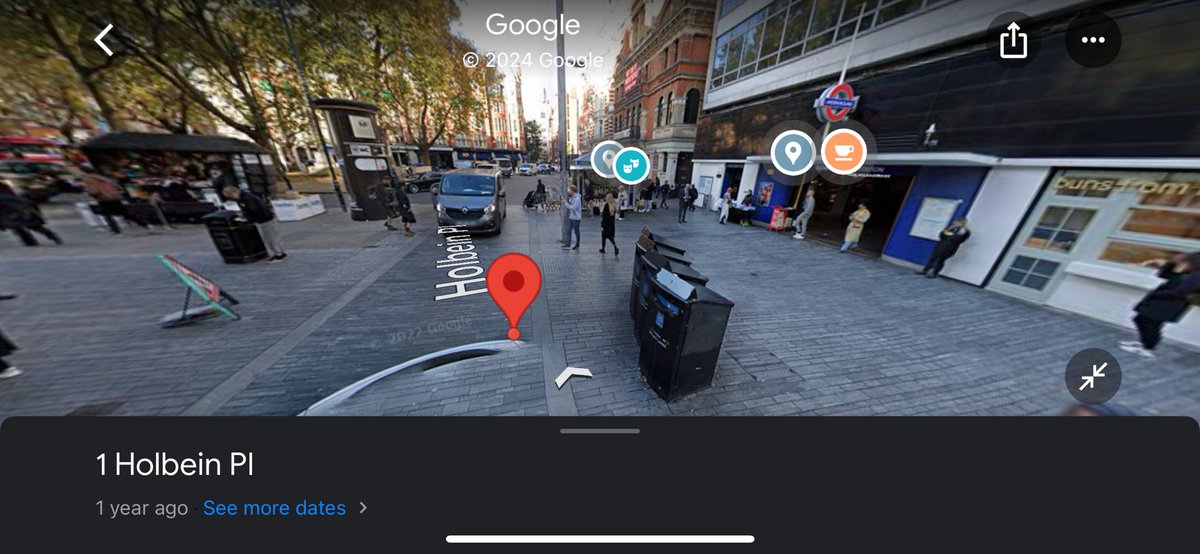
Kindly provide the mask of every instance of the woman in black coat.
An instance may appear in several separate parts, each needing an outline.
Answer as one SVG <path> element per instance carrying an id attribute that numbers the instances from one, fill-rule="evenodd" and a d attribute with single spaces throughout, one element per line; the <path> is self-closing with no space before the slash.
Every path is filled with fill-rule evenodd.
<path id="1" fill-rule="evenodd" d="M 939 234 L 939 240 L 923 269 L 915 273 L 922 274 L 931 279 L 936 278 L 943 268 L 946 260 L 955 255 L 961 244 L 970 238 L 971 233 L 967 225 L 967 219 L 963 217 L 956 220 Z"/>
<path id="2" fill-rule="evenodd" d="M 602 211 L 601 227 L 602 235 L 600 253 L 605 253 L 606 241 L 611 242 L 614 248 L 614 253 L 619 256 L 619 249 L 615 242 L 615 220 L 618 209 L 616 202 L 612 194 L 610 193 L 605 196 L 605 202 Z"/>
<path id="3" fill-rule="evenodd" d="M 1139 334 L 1139 341 L 1122 341 L 1119 346 L 1122 350 L 1137 354 L 1150 360 L 1155 357 L 1153 351 L 1161 340 L 1162 330 L 1165 324 L 1179 321 L 1184 315 L 1200 294 L 1200 252 L 1186 255 L 1180 254 L 1169 260 L 1150 260 L 1141 265 L 1159 268 L 1158 276 L 1166 281 L 1145 296 L 1134 308 L 1136 315 L 1133 320 Z"/>

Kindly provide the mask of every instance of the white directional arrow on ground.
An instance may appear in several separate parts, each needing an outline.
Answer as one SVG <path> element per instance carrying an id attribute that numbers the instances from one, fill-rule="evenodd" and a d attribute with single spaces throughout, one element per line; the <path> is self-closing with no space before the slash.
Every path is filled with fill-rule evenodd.
<path id="1" fill-rule="evenodd" d="M 1084 382 L 1079 388 L 1080 392 L 1085 388 L 1094 388 L 1095 378 L 1106 376 L 1103 372 L 1107 365 L 1107 361 L 1097 368 L 1093 363 L 1092 376 L 1086 376 L 1080 377 Z"/>
<path id="2" fill-rule="evenodd" d="M 577 376 L 591 378 L 593 376 L 589 369 L 571 367 L 567 367 L 555 380 L 558 390 L 567 382 L 567 380 L 573 376 Z"/>
<path id="3" fill-rule="evenodd" d="M 96 44 L 110 57 L 113 55 L 113 51 L 112 51 L 102 42 L 102 38 L 112 29 L 114 25 L 110 23 L 93 39 Z"/>

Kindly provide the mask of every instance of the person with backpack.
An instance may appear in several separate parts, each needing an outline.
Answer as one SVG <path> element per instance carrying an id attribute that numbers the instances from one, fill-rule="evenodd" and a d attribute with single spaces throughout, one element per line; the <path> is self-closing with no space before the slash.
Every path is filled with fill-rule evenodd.
<path id="1" fill-rule="evenodd" d="M 1200 251 L 1189 254 L 1178 254 L 1169 260 L 1157 259 L 1145 261 L 1141 265 L 1158 269 L 1157 276 L 1165 281 L 1152 291 L 1146 294 L 1134 309 L 1136 313 L 1133 321 L 1139 335 L 1139 341 L 1120 341 L 1119 348 L 1147 359 L 1155 358 L 1154 350 L 1161 340 L 1163 327 L 1167 324 L 1180 321 L 1191 306 L 1200 304 Z"/>
<path id="2" fill-rule="evenodd" d="M 241 210 L 242 218 L 256 225 L 269 254 L 268 263 L 275 263 L 281 261 L 287 257 L 280 240 L 279 232 L 275 223 L 275 214 L 269 202 L 250 192 L 230 184 L 221 189 L 221 195 L 227 200 L 236 202 Z"/>

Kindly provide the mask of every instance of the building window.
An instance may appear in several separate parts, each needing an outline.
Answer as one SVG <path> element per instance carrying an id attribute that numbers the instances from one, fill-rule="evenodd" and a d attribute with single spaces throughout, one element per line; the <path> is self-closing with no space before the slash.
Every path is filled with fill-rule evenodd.
<path id="1" fill-rule="evenodd" d="M 679 60 L 679 45 L 680 47 L 679 39 L 675 39 L 673 42 L 672 51 L 673 52 L 672 59 L 672 63 L 673 63 Z"/>
<path id="2" fill-rule="evenodd" d="M 693 88 L 687 91 L 683 123 L 688 124 L 693 124 L 697 122 L 700 103 L 700 90 Z"/>
<path id="3" fill-rule="evenodd" d="M 673 92 L 669 91 L 667 95 L 665 106 L 664 118 L 666 126 L 672 124 L 672 116 L 673 110 L 672 106 L 673 100 Z"/>
<path id="4" fill-rule="evenodd" d="M 1039 291 L 1043 290 L 1061 264 L 1054 261 L 1038 259 L 1026 256 L 1016 256 L 1010 268 L 1003 278 L 1005 282 Z"/>
<path id="5" fill-rule="evenodd" d="M 1044 211 L 1037 224 L 1023 243 L 1025 247 L 1066 253 L 1070 252 L 1095 214 L 1095 210 L 1057 206 L 1049 206 Z"/>
<path id="6" fill-rule="evenodd" d="M 662 61 L 662 71 L 665 71 L 670 64 L 669 59 L 669 48 L 664 48 L 661 55 Z"/>
<path id="7" fill-rule="evenodd" d="M 723 17 L 731 11 L 735 9 L 747 0 L 721 0 L 719 10 L 719 17 Z"/>
<path id="8" fill-rule="evenodd" d="M 663 98 L 664 97 L 660 96 L 657 101 L 655 120 L 655 126 L 661 128 L 662 124 Z"/>
<path id="9" fill-rule="evenodd" d="M 840 42 L 850 40 L 857 26 L 859 34 L 881 25 L 913 15 L 943 0 L 777 0 L 768 6 L 750 16 L 718 38 L 712 63 L 712 79 L 711 86 L 715 88 L 747 77 L 784 61 L 803 56 Z M 725 13 L 725 3 L 722 3 L 721 18 Z"/>

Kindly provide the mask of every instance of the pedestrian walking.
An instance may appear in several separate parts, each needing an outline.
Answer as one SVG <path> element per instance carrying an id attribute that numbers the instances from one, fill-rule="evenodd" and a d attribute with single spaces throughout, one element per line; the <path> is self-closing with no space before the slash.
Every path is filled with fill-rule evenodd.
<path id="1" fill-rule="evenodd" d="M 691 193 L 691 189 L 685 186 L 679 194 L 679 208 L 678 223 L 686 223 L 686 217 L 692 201 Z"/>
<path id="2" fill-rule="evenodd" d="M 104 219 L 112 234 L 119 235 L 123 232 L 115 218 L 119 216 L 124 217 L 126 213 L 123 198 L 124 190 L 116 181 L 101 174 L 92 166 L 83 166 L 84 174 L 80 182 L 85 190 L 97 203 L 99 215 Z"/>
<path id="3" fill-rule="evenodd" d="M 562 248 L 569 248 L 573 250 L 579 250 L 581 240 L 580 231 L 582 202 L 576 185 L 572 184 L 568 189 L 569 198 L 565 205 L 568 212 L 568 228 L 567 239 Z M 570 241 L 570 235 L 573 233 L 575 237 L 575 246 L 571 248 Z"/>
<path id="4" fill-rule="evenodd" d="M 402 184 L 394 180 L 390 185 L 385 187 L 385 206 L 387 210 L 385 225 L 387 229 L 393 231 L 398 230 L 392 223 L 397 218 L 401 219 L 402 224 L 405 235 L 409 237 L 416 236 L 410 227 L 416 220 L 411 208 L 411 202 Z"/>
<path id="5" fill-rule="evenodd" d="M 651 209 L 653 202 L 654 190 L 652 185 L 649 185 L 642 190 L 642 206 L 640 211 L 643 213 L 648 213 Z"/>
<path id="6" fill-rule="evenodd" d="M 63 244 L 61 238 L 46 226 L 46 221 L 35 203 L 27 199 L 14 194 L 0 193 L 0 231 L 10 230 L 28 247 L 39 246 L 38 242 L 31 232 L 37 232 L 59 245 Z"/>
<path id="7" fill-rule="evenodd" d="M 1157 276 L 1165 281 L 1146 295 L 1134 308 L 1136 315 L 1133 320 L 1139 335 L 1139 341 L 1123 341 L 1118 344 L 1121 349 L 1148 359 L 1155 358 L 1154 350 L 1161 340 L 1163 327 L 1168 323 L 1172 323 L 1180 321 L 1192 305 L 1200 305 L 1200 251 L 1189 254 L 1179 254 L 1168 260 L 1156 259 L 1143 262 L 1142 266 L 1158 268 Z"/>
<path id="8" fill-rule="evenodd" d="M 804 198 L 801 211 L 796 220 L 795 224 L 796 232 L 792 237 L 796 239 L 805 239 L 808 223 L 812 216 L 815 210 L 815 186 L 810 186 Z"/>
<path id="9" fill-rule="evenodd" d="M 867 206 L 867 202 L 859 202 L 857 210 L 851 214 L 846 230 L 844 238 L 844 242 L 840 249 L 841 253 L 853 248 L 857 248 L 865 224 L 869 219 L 871 214 Z"/>
<path id="10" fill-rule="evenodd" d="M 15 352 L 19 348 L 13 342 L 4 335 L 2 329 L 0 329 L 0 379 L 5 379 L 18 376 L 23 373 L 20 369 L 10 364 L 5 358 Z M 4 295 L 0 300 L 9 300 L 16 297 L 9 295 Z"/>
<path id="11" fill-rule="evenodd" d="M 275 223 L 275 214 L 269 202 L 250 192 L 233 185 L 227 185 L 221 191 L 221 195 L 227 200 L 236 202 L 241 210 L 241 217 L 246 220 L 255 224 L 270 256 L 267 263 L 276 263 L 288 257 L 282 246 L 278 230 Z"/>
<path id="12" fill-rule="evenodd" d="M 547 203 L 547 190 L 541 179 L 538 178 L 534 200 L 540 210 L 545 210 Z"/>
<path id="13" fill-rule="evenodd" d="M 669 197 L 670 189 L 668 184 L 662 184 L 659 188 L 661 199 L 660 205 L 662 209 L 667 210 L 669 209 L 668 202 Z M 656 185 L 657 183 L 657 176 L 656 178 Z"/>
<path id="14" fill-rule="evenodd" d="M 962 243 L 969 239 L 971 232 L 967 226 L 967 217 L 959 217 L 939 234 L 939 239 L 923 269 L 917 272 L 931 279 L 937 278 L 944 266 L 946 260 L 955 255 Z"/>
<path id="15" fill-rule="evenodd" d="M 612 243 L 615 255 L 619 256 L 619 248 L 615 242 L 615 216 L 619 213 L 617 204 L 611 193 L 606 195 L 601 216 L 601 230 L 602 232 L 600 253 L 605 253 L 606 241 Z"/>
<path id="16" fill-rule="evenodd" d="M 628 206 L 629 196 L 626 189 L 623 185 L 617 198 L 618 206 L 618 214 L 617 221 L 623 221 L 625 211 Z"/>
<path id="17" fill-rule="evenodd" d="M 730 188 L 725 190 L 720 201 L 718 223 L 723 224 L 727 223 L 732 201 L 732 188 Z"/>
<path id="18" fill-rule="evenodd" d="M 699 200 L 699 196 L 698 189 L 694 185 L 688 184 L 687 187 L 690 191 L 691 201 L 689 204 L 689 211 L 696 211 L 696 206 Z"/>

